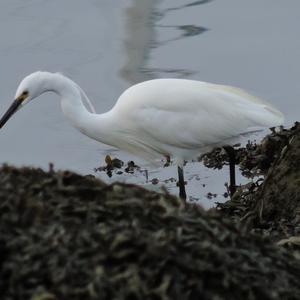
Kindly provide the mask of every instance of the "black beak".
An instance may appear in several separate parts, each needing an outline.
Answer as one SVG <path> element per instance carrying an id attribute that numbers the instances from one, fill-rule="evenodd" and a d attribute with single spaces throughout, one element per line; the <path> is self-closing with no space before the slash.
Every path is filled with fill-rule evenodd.
<path id="1" fill-rule="evenodd" d="M 2 128 L 12 115 L 15 113 L 22 102 L 18 99 L 16 99 L 8 109 L 1 119 L 0 122 L 0 128 Z"/>

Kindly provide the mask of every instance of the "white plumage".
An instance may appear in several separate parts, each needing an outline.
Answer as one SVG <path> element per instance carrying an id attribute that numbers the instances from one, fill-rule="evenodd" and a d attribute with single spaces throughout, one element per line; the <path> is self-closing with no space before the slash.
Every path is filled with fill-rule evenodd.
<path id="1" fill-rule="evenodd" d="M 15 101 L 0 121 L 1 128 L 12 114 L 20 107 L 47 91 L 52 91 L 60 95 L 62 110 L 69 121 L 83 133 L 96 140 L 127 151 L 151 161 L 166 155 L 176 158 L 178 165 L 182 166 L 184 160 L 190 159 L 208 149 L 217 145 L 228 144 L 243 133 L 250 131 L 255 127 L 268 127 L 280 125 L 284 120 L 283 114 L 271 105 L 237 88 L 192 80 L 178 79 L 159 79 L 142 82 L 131 87 L 124 92 L 110 111 L 102 114 L 95 114 L 92 106 L 85 94 L 78 85 L 68 78 L 58 73 L 40 72 L 35 72 L 24 78 L 17 90 Z M 83 101 L 84 99 L 88 104 L 90 111 L 85 108 Z"/>
<path id="2" fill-rule="evenodd" d="M 170 155 L 176 157 L 179 161 L 191 158 L 209 148 L 224 143 L 230 143 L 231 138 L 236 138 L 241 134 L 253 130 L 253 127 L 270 127 L 282 124 L 284 119 L 282 113 L 267 103 L 237 88 L 197 81 L 180 79 L 157 79 L 140 83 L 129 88 L 122 94 L 113 108 L 110 112 L 111 116 L 120 126 L 119 130 L 126 136 L 130 145 L 124 145 L 128 150 L 149 160 L 162 155 Z M 117 146 L 122 148 L 122 144 Z"/>

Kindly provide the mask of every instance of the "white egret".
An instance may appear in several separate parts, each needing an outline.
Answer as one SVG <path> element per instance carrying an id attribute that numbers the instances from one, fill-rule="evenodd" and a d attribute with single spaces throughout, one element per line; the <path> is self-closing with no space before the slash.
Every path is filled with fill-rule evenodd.
<path id="1" fill-rule="evenodd" d="M 268 127 L 281 125 L 284 119 L 283 114 L 271 105 L 237 88 L 192 80 L 178 79 L 158 79 L 142 82 L 129 88 L 121 95 L 112 109 L 106 113 L 96 114 L 88 98 L 79 86 L 70 79 L 58 73 L 36 72 L 29 75 L 22 80 L 17 90 L 14 101 L 0 121 L 0 129 L 15 112 L 33 99 L 46 92 L 52 91 L 61 97 L 61 107 L 64 114 L 74 127 L 91 138 L 134 154 L 150 161 L 154 161 L 163 156 L 173 157 L 178 165 L 178 170 L 180 194 L 182 198 L 186 197 L 183 174 L 184 161 L 192 158 L 216 146 L 228 145 L 242 134 L 251 131 L 253 127 Z M 90 110 L 84 106 L 83 99 L 87 102 Z"/>

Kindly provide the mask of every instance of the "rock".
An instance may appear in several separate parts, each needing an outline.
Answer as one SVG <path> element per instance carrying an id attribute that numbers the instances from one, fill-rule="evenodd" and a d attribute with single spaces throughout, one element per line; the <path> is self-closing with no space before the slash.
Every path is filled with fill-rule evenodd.
<path id="1" fill-rule="evenodd" d="M 289 219 L 293 219 L 298 216 L 300 221 L 300 124 L 296 124 L 291 130 L 291 134 L 284 137 L 285 143 L 282 142 L 282 146 L 277 150 L 278 155 L 272 166 L 267 173 L 264 181 L 260 188 L 257 192 L 255 197 L 259 203 L 261 212 L 261 217 L 266 221 L 275 221 L 284 218 Z"/>
<path id="2" fill-rule="evenodd" d="M 229 217 L 236 223 L 242 222 L 246 224 L 249 230 L 272 238 L 272 240 L 280 245 L 291 248 L 295 256 L 300 258 L 300 248 L 299 244 L 291 241 L 298 241 L 300 234 L 300 127 L 300 123 L 296 122 L 292 128 L 288 129 L 282 129 L 277 132 L 274 131 L 269 135 L 265 137 L 262 143 L 250 148 L 244 157 L 243 164 L 244 170 L 248 167 L 248 173 L 256 173 L 252 170 L 261 170 L 260 175 L 265 175 L 264 179 L 260 179 L 246 185 L 239 189 L 232 199 L 223 204 L 218 205 L 219 212 L 224 216 Z M 256 161 L 257 165 L 246 163 L 247 161 Z M 265 159 L 260 160 L 261 156 Z"/>
<path id="3" fill-rule="evenodd" d="M 276 246 L 267 239 L 249 233 L 237 224 L 215 212 L 205 212 L 198 206 L 190 205 L 184 206 L 179 199 L 170 195 L 151 192 L 136 186 L 117 183 L 109 186 L 90 176 L 86 177 L 69 172 L 47 172 L 37 169 L 3 166 L 0 170 L 0 250 L 1 254 L 0 267 L 0 281 L 1 299 L 65 300 L 74 299 L 182 299 L 300 299 L 300 261 L 296 260 L 289 252 Z"/>

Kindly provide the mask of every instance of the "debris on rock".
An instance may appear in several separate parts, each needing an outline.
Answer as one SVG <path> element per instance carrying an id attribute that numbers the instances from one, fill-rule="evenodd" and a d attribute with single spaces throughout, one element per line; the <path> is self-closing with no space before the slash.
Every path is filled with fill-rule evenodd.
<path id="1" fill-rule="evenodd" d="M 245 148 L 241 148 L 239 151 L 239 164 L 243 175 L 249 177 L 253 178 L 254 176 L 265 175 L 268 171 L 274 161 L 276 161 L 282 150 L 286 145 L 291 136 L 293 136 L 295 129 L 300 125 L 296 122 L 294 127 L 288 130 L 283 128 L 284 127 L 279 127 L 279 130 L 275 130 L 275 128 L 271 128 L 271 134 L 267 135 L 259 144 L 248 142 Z"/>
<path id="2" fill-rule="evenodd" d="M 130 161 L 127 163 L 127 167 L 124 169 L 126 173 L 128 173 L 132 174 L 137 170 L 139 170 L 140 172 L 141 168 L 137 165 L 136 165 L 134 161 Z"/>
<path id="3" fill-rule="evenodd" d="M 205 167 L 216 169 L 222 169 L 225 164 L 226 166 L 229 162 L 227 153 L 220 147 L 216 147 L 211 151 L 200 156 L 198 160 L 203 163 Z"/>
<path id="4" fill-rule="evenodd" d="M 269 135 L 265 137 L 260 145 L 256 145 L 244 159 L 241 163 L 243 167 L 253 174 L 259 174 L 264 176 L 240 188 L 231 200 L 222 204 L 218 204 L 218 209 L 224 216 L 229 217 L 235 222 L 242 222 L 246 223 L 249 229 L 255 232 L 271 237 L 275 242 L 288 241 L 279 243 L 281 245 L 291 245 L 299 251 L 294 253 L 300 257 L 300 248 L 297 243 L 292 243 L 291 241 L 298 241 L 300 234 L 300 127 L 300 123 L 296 122 L 292 128 L 278 131 L 274 131 Z M 252 156 L 256 162 L 251 166 L 245 162 L 253 160 Z"/>
<path id="5" fill-rule="evenodd" d="M 159 179 L 157 178 L 153 178 L 151 181 L 151 182 L 153 185 L 157 185 L 159 183 Z"/>
<path id="6" fill-rule="evenodd" d="M 112 171 L 116 169 L 121 169 L 124 164 L 125 163 L 121 160 L 117 158 L 111 158 L 111 156 L 110 155 L 106 155 L 105 160 L 106 165 L 95 168 L 94 169 L 95 172 L 101 172 L 105 171 L 107 173 L 108 177 L 112 177 Z M 120 173 L 119 171 L 116 172 Z M 122 175 L 122 172 L 121 173 Z"/>

